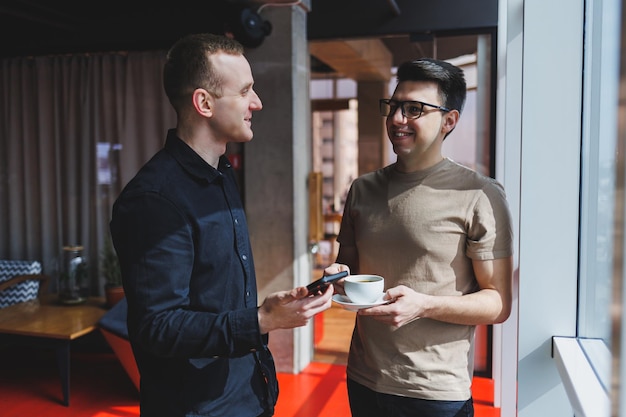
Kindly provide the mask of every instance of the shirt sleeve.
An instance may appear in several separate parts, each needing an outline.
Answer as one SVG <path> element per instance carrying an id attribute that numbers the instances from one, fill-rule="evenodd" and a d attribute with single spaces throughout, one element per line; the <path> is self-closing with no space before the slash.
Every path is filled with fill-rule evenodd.
<path id="1" fill-rule="evenodd" d="M 469 227 L 468 231 L 466 251 L 468 257 L 478 260 L 490 260 L 508 257 L 513 254 L 513 233 L 511 216 L 503 187 L 498 182 L 488 182 L 479 192 L 469 220 L 468 221 Z"/>
<path id="2" fill-rule="evenodd" d="M 337 237 L 337 241 L 343 246 L 350 247 L 356 246 L 354 227 L 354 222 L 351 213 L 353 203 L 354 193 L 354 181 L 349 190 L 346 199 L 339 233 Z"/>

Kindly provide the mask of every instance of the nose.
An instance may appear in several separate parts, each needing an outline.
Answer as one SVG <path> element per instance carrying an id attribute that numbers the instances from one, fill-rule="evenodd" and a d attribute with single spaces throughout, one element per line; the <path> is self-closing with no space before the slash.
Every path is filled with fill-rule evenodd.
<path id="1" fill-rule="evenodd" d="M 253 97 L 251 101 L 251 108 L 253 111 L 257 111 L 262 109 L 263 107 L 262 102 L 256 91 L 253 90 L 252 92 L 254 96 Z"/>
<path id="2" fill-rule="evenodd" d="M 404 122 L 406 117 L 402 106 L 398 106 L 394 109 L 392 109 L 390 115 L 388 116 L 392 121 L 397 122 L 403 123 Z"/>

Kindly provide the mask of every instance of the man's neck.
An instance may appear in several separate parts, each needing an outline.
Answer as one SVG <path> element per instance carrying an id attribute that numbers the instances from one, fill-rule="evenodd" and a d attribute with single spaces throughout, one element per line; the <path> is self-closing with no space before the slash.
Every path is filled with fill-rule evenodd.
<path id="1" fill-rule="evenodd" d="M 406 173 L 421 171 L 425 170 L 435 165 L 440 162 L 445 158 L 440 154 L 436 154 L 431 157 L 415 158 L 405 157 L 398 155 L 396 166 L 398 171 Z"/>
<path id="2" fill-rule="evenodd" d="M 209 131 L 200 132 L 196 130 L 183 129 L 179 127 L 176 132 L 178 136 L 204 160 L 213 167 L 217 169 L 220 156 L 226 152 L 226 144 L 212 139 Z"/>

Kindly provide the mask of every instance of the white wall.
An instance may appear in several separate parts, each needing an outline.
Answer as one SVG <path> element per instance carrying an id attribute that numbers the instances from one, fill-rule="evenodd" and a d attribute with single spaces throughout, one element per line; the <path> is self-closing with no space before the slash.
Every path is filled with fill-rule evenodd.
<path id="1" fill-rule="evenodd" d="M 517 322 L 510 319 L 503 327 L 502 416 L 547 417 L 572 417 L 572 411 L 551 354 L 551 336 L 574 336 L 576 317 L 580 141 L 581 137 L 581 92 L 583 40 L 583 0 L 501 0 L 500 4 L 507 17 L 499 36 L 505 43 L 499 54 L 498 107 L 499 115 L 497 144 L 498 152 L 497 176 L 505 185 L 517 227 L 518 246 L 516 276 L 519 284 Z M 508 359 L 517 353 L 517 382 Z"/>

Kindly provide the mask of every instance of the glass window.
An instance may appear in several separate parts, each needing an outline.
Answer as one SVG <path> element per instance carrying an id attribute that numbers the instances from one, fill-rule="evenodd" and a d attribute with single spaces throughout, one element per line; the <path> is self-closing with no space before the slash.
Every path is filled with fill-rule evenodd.
<path id="1" fill-rule="evenodd" d="M 609 348 L 611 344 L 611 319 L 614 217 L 616 190 L 617 102 L 619 63 L 619 14 L 614 11 L 619 9 L 618 0 L 591 0 L 586 3 L 584 70 L 581 167 L 580 242 L 580 269 L 579 284 L 578 337 L 582 339 L 602 339 Z M 598 357 L 595 350 L 586 349 L 586 354 L 607 389 L 610 376 L 610 367 L 604 366 L 606 358 Z M 584 350 L 586 343 L 580 343 Z"/>

